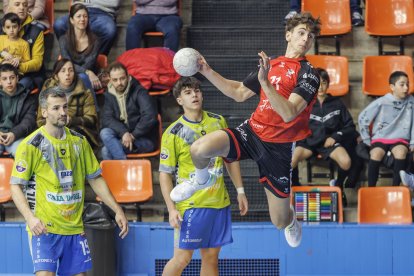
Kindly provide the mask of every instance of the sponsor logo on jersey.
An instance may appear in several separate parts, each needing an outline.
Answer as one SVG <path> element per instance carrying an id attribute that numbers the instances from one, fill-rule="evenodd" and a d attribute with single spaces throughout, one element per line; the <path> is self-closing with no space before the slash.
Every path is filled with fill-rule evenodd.
<path id="1" fill-rule="evenodd" d="M 168 149 L 164 148 L 163 147 L 160 154 L 160 158 L 163 160 L 165 160 L 169 158 L 169 153 Z"/>
<path id="2" fill-rule="evenodd" d="M 27 162 L 24 160 L 21 159 L 17 161 L 16 164 L 16 168 L 17 172 L 22 173 L 26 171 L 27 167 Z"/>
<path id="3" fill-rule="evenodd" d="M 78 191 L 59 193 L 48 192 L 47 191 L 46 196 L 47 201 L 52 203 L 61 205 L 66 204 L 72 204 L 80 202 L 82 202 L 82 190 L 78 190 Z"/>
<path id="4" fill-rule="evenodd" d="M 58 176 L 60 184 L 69 184 L 73 182 L 73 176 L 72 178 L 73 173 L 72 170 L 62 170 L 58 171 Z"/>

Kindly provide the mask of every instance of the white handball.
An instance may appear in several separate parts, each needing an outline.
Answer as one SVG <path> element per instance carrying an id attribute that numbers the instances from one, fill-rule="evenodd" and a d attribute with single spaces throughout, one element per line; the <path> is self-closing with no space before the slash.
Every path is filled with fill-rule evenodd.
<path id="1" fill-rule="evenodd" d="M 201 56 L 199 52 L 196 50 L 192 48 L 182 48 L 175 54 L 173 60 L 173 64 L 174 68 L 179 75 L 184 76 L 192 76 L 198 72 L 200 68 L 200 64 L 198 62 L 199 57 Z"/>

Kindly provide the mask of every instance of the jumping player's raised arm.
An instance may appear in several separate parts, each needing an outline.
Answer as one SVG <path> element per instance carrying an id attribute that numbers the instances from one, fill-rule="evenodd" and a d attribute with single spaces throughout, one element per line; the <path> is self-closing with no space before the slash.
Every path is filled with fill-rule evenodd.
<path id="1" fill-rule="evenodd" d="M 211 68 L 203 56 L 201 56 L 199 62 L 201 66 L 199 72 L 203 75 L 217 88 L 225 95 L 233 99 L 237 102 L 243 102 L 256 94 L 251 90 L 245 86 L 244 86 L 242 82 L 227 79 L 222 76 Z"/>

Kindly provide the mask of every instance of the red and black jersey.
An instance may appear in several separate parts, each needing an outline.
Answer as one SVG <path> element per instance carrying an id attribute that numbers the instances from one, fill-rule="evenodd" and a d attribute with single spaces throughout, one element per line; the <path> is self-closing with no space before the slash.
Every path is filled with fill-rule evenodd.
<path id="1" fill-rule="evenodd" d="M 274 87 L 277 93 L 288 99 L 291 93 L 295 93 L 301 96 L 309 105 L 291 122 L 285 123 L 280 115 L 274 111 L 266 95 L 262 89 L 258 80 L 258 70 L 250 74 L 243 82 L 245 86 L 260 96 L 260 101 L 255 111 L 252 115 L 249 121 L 251 127 L 256 134 L 265 142 L 276 142 L 281 143 L 292 142 L 304 139 L 311 134 L 308 125 L 311 110 L 316 98 L 320 83 L 319 76 L 316 71 L 305 58 L 289 58 L 283 56 L 270 60 L 271 69 L 268 74 L 268 78 Z"/>

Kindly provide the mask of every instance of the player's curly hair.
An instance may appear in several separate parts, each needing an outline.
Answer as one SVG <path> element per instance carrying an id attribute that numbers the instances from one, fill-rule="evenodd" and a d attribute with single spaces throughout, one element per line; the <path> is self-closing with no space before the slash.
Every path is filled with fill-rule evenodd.
<path id="1" fill-rule="evenodd" d="M 175 84 L 172 91 L 173 91 L 173 95 L 176 100 L 179 96 L 180 97 L 182 89 L 187 88 L 199 89 L 200 87 L 200 82 L 197 78 L 193 77 L 181 77 Z"/>
<path id="2" fill-rule="evenodd" d="M 309 12 L 303 12 L 305 13 L 300 13 L 295 15 L 286 22 L 285 32 L 291 31 L 297 26 L 301 24 L 304 24 L 309 28 L 310 32 L 316 35 L 319 35 L 321 27 L 321 22 L 319 16 L 318 18 L 314 18 Z"/>

